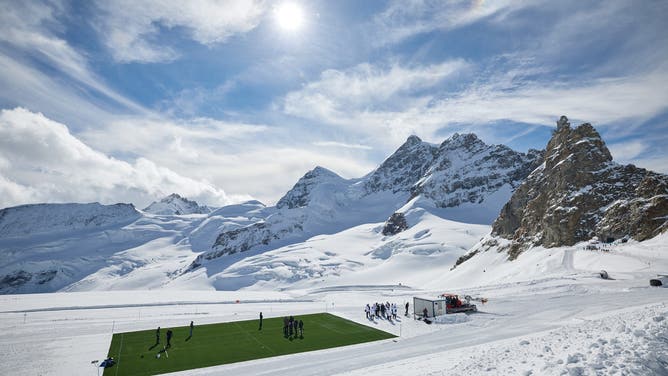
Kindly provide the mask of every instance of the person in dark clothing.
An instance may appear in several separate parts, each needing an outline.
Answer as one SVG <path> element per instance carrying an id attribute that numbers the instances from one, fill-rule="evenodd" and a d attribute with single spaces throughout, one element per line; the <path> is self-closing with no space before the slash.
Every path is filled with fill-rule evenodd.
<path id="1" fill-rule="evenodd" d="M 297 336 L 298 332 L 298 320 L 295 319 L 293 322 L 293 329 L 295 337 Z"/>
<path id="2" fill-rule="evenodd" d="M 159 344 L 160 342 L 160 327 L 158 327 L 156 331 L 156 344 Z"/>
<path id="3" fill-rule="evenodd" d="M 194 324 L 193 320 L 192 322 L 191 320 L 190 327 L 189 338 L 191 338 L 193 334 Z"/>
<path id="4" fill-rule="evenodd" d="M 167 342 L 166 347 L 169 348 L 171 347 L 171 340 L 173 333 L 171 330 L 167 330 L 166 334 L 166 338 Z"/>
<path id="5" fill-rule="evenodd" d="M 288 322 L 288 328 L 289 336 L 291 337 L 293 334 L 293 326 L 294 320 L 293 316 L 290 316 Z"/>
<path id="6" fill-rule="evenodd" d="M 288 328 L 289 322 L 287 317 L 284 317 L 283 320 L 284 325 L 283 327 L 283 331 L 284 337 L 288 338 Z"/>
<path id="7" fill-rule="evenodd" d="M 303 332 L 304 324 L 302 320 L 300 318 L 299 323 L 300 338 L 301 337 L 303 337 Z"/>
<path id="8" fill-rule="evenodd" d="M 423 310 L 423 317 L 426 318 L 428 317 L 428 311 L 426 307 Z"/>
<path id="9" fill-rule="evenodd" d="M 406 302 L 405 307 L 405 315 L 407 318 L 408 314 L 409 306 L 409 302 Z"/>
<path id="10" fill-rule="evenodd" d="M 257 330 L 262 330 L 263 315 L 261 311 L 259 315 L 259 329 Z"/>
<path id="11" fill-rule="evenodd" d="M 381 314 L 382 318 L 385 318 L 385 314 L 386 308 L 385 310 L 385 305 L 381 304 L 380 307 Z"/>

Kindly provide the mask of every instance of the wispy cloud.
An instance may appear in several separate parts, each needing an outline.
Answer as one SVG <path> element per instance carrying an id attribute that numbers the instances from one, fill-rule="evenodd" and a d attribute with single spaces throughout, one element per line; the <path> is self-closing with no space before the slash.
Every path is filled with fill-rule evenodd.
<path id="1" fill-rule="evenodd" d="M 317 142 L 313 142 L 313 145 L 317 146 L 328 147 L 342 148 L 353 149 L 370 150 L 374 149 L 370 146 L 361 144 L 352 144 L 333 141 L 319 141 Z"/>
<path id="2" fill-rule="evenodd" d="M 79 202 L 100 201 L 106 203 L 113 203 L 121 201 L 132 202 L 143 205 L 158 197 L 177 192 L 202 202 L 217 205 L 227 204 L 233 201 L 224 191 L 203 180 L 196 180 L 177 173 L 144 157 L 137 158 L 131 163 L 112 158 L 88 146 L 72 135 L 64 124 L 54 122 L 41 114 L 19 108 L 12 110 L 3 110 L 0 114 L 0 174 L 0 207 L 35 202 Z"/>
<path id="3" fill-rule="evenodd" d="M 191 39 L 205 45 L 211 45 L 224 42 L 233 35 L 248 32 L 258 25 L 267 9 L 267 5 L 261 0 L 228 0 L 224 1 L 206 0 L 181 1 L 175 0 L 148 0 L 142 1 L 120 0 L 115 2 L 103 1 L 97 2 L 104 15 L 98 18 L 100 32 L 114 59 L 120 62 L 137 62 L 146 63 L 171 61 L 179 57 L 179 51 L 172 46 L 158 43 L 161 27 L 172 29 L 184 28 Z"/>
<path id="4" fill-rule="evenodd" d="M 376 43 L 380 44 L 395 43 L 417 35 L 437 30 L 450 30 L 468 25 L 489 17 L 496 16 L 502 18 L 509 13 L 533 4 L 531 2 L 514 0 L 499 0 L 493 1 L 469 0 L 395 0 L 382 12 L 374 17 L 373 24 L 376 35 Z"/>
<path id="5" fill-rule="evenodd" d="M 135 111 L 146 111 L 142 107 L 129 100 L 104 84 L 102 80 L 93 73 L 89 67 L 86 57 L 73 48 L 69 43 L 57 35 L 62 33 L 62 26 L 58 20 L 60 16 L 64 18 L 65 6 L 58 2 L 41 3 L 37 2 L 1 2 L 0 7 L 0 40 L 5 46 L 12 46 L 11 50 L 0 45 L 0 52 L 4 57 L 6 66 L 12 66 L 10 70 L 2 75 L 7 80 L 12 80 L 13 74 L 20 70 L 22 76 L 35 74 L 40 75 L 41 71 L 28 68 L 36 61 L 56 69 L 64 74 L 71 80 L 79 83 L 88 90 L 93 91 L 104 96 L 119 105 Z M 21 79 L 14 86 L 30 86 L 21 84 Z M 49 82 L 51 77 L 45 77 Z M 82 90 L 80 85 L 76 90 Z"/>
<path id="6" fill-rule="evenodd" d="M 347 129 L 372 134 L 380 130 L 391 132 L 383 136 L 394 136 L 401 139 L 415 132 L 421 126 L 420 122 L 409 122 L 418 114 L 414 111 L 426 108 L 433 99 L 432 94 L 424 94 L 425 90 L 444 85 L 448 79 L 453 79 L 470 67 L 464 60 L 454 60 L 432 65 L 407 67 L 394 63 L 387 66 L 364 63 L 343 71 L 337 70 L 327 70 L 322 73 L 319 80 L 306 84 L 302 89 L 288 93 L 283 100 L 283 111 L 287 114 L 347 128 Z"/>

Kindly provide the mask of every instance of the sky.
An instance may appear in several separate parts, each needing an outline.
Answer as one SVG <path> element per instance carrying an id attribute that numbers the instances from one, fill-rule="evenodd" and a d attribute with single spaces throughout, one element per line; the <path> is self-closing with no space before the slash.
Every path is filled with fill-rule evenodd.
<path id="1" fill-rule="evenodd" d="M 349 179 L 368 174 L 411 135 L 439 144 L 455 132 L 474 132 L 486 143 L 505 144 L 519 151 L 544 148 L 559 116 L 566 114 L 574 125 L 590 121 L 602 135 L 616 161 L 668 173 L 668 36 L 668 1 L 474 1 L 462 0 L 332 1 L 190 0 L 18 1 L 0 0 L 0 208 L 39 202 L 131 202 L 140 208 L 173 192 L 215 207 L 256 198 L 272 205 L 305 173 L 319 164 Z"/>

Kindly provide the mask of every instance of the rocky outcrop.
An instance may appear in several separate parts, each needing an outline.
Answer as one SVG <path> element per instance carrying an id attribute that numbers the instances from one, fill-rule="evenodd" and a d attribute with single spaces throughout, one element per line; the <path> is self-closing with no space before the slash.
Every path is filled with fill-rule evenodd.
<path id="1" fill-rule="evenodd" d="M 399 212 L 394 212 L 386 222 L 382 230 L 382 234 L 386 236 L 390 235 L 394 235 L 399 233 L 407 229 L 408 227 L 406 219 L 403 213 Z"/>
<path id="2" fill-rule="evenodd" d="M 668 176 L 629 165 L 624 166 L 614 163 L 611 155 L 597 131 L 588 122 L 572 129 L 566 117 L 562 116 L 557 123 L 557 127 L 546 148 L 544 163 L 532 172 L 524 182 L 519 186 L 503 209 L 493 225 L 492 235 L 511 240 L 507 250 L 512 260 L 530 246 L 541 245 L 547 247 L 566 246 L 598 236 L 601 240 L 610 241 L 624 237 L 642 240 L 652 237 L 666 229 L 668 216 Z"/>

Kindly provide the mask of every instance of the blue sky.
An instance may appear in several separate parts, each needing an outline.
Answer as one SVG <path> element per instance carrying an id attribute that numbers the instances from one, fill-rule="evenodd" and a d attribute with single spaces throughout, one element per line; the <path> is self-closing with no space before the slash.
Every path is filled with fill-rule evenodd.
<path id="1" fill-rule="evenodd" d="M 603 136 L 617 161 L 668 173 L 668 55 L 668 2 L 664 1 L 381 1 L 156 1 L 0 1 L 0 207 L 39 202 L 132 202 L 140 207 L 173 191 L 213 206 L 254 198 L 273 204 L 305 172 L 320 164 L 350 179 L 368 173 L 412 134 L 438 144 L 455 132 L 474 132 L 487 143 L 504 143 L 519 151 L 544 147 L 559 115 L 568 115 L 572 123 L 591 122 Z M 282 26 L 279 12 L 289 2 L 302 13 L 301 26 Z"/>

